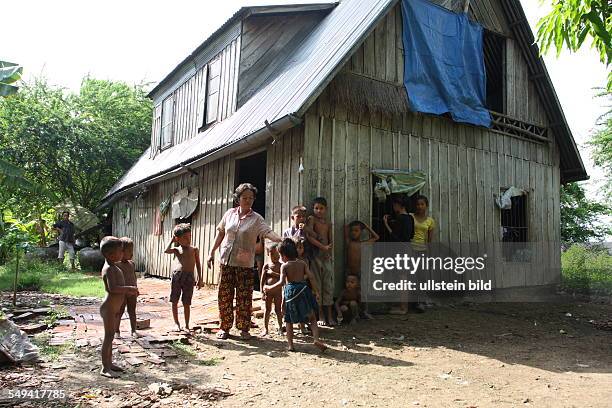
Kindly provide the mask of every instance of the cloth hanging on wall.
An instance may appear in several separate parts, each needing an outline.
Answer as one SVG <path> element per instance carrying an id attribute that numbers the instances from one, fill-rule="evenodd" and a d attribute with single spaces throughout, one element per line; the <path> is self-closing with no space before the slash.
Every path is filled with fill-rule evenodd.
<path id="1" fill-rule="evenodd" d="M 374 191 L 375 194 L 379 201 L 385 201 L 388 195 L 393 194 L 406 194 L 409 196 L 415 194 L 424 187 L 427 181 L 427 177 L 425 173 L 421 171 L 407 171 L 391 170 L 378 169 L 372 170 L 372 174 L 378 178 Z"/>
<path id="2" fill-rule="evenodd" d="M 414 111 L 439 115 L 449 113 L 455 121 L 486 127 L 491 127 L 491 117 L 485 106 L 486 96 L 486 75 L 483 46 L 483 27 L 477 23 L 470 21 L 467 14 L 458 14 L 425 0 L 402 0 L 403 34 L 403 41 L 405 53 L 404 82 L 410 107 Z"/>

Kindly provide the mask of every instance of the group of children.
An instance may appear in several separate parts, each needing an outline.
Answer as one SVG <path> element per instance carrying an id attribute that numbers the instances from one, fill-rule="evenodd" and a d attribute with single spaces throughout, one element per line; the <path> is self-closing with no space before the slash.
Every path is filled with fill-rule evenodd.
<path id="1" fill-rule="evenodd" d="M 314 200 L 311 216 L 307 217 L 307 209 L 303 206 L 297 206 L 292 209 L 291 217 L 292 225 L 282 233 L 284 240 L 279 244 L 273 244 L 267 247 L 269 262 L 264 265 L 262 257 L 257 260 L 265 307 L 263 336 L 268 334 L 269 320 L 273 307 L 278 320 L 280 334 L 283 329 L 282 324 L 284 319 L 289 350 L 293 350 L 293 324 L 300 324 L 302 333 L 308 333 L 307 323 L 312 334 L 315 346 L 322 350 L 327 347 L 319 341 L 319 326 L 333 326 L 337 324 L 333 311 L 334 306 L 338 320 L 353 323 L 360 318 L 371 318 L 366 305 L 361 303 L 360 289 L 361 257 L 361 247 L 362 243 L 378 241 L 379 236 L 371 227 L 360 221 L 354 221 L 345 226 L 346 254 L 346 268 L 344 288 L 334 303 L 334 275 L 332 267 L 332 227 L 327 218 L 327 202 L 322 196 Z M 123 369 L 112 363 L 112 342 L 114 337 L 119 335 L 119 324 L 126 307 L 130 320 L 132 336 L 136 337 L 136 305 L 138 293 L 133 257 L 133 243 L 131 239 L 108 236 L 102 240 L 100 249 L 106 261 L 101 273 L 107 294 L 100 308 L 105 332 L 102 350 L 102 375 L 115 378 Z M 173 238 L 164 252 L 173 255 L 171 290 L 172 315 L 177 330 L 181 330 L 178 315 L 178 300 L 182 300 L 184 308 L 185 328 L 189 331 L 190 308 L 194 287 L 201 288 L 203 283 L 199 249 L 191 245 L 191 228 L 189 224 L 178 224 L 173 231 Z M 411 236 L 418 237 L 416 244 L 431 242 L 434 224 L 433 218 L 427 216 L 427 199 L 421 195 L 417 199 L 417 212 L 410 215 L 415 219 Z M 368 236 L 364 239 L 364 230 Z"/>
<path id="2" fill-rule="evenodd" d="M 106 260 L 101 273 L 104 284 L 106 295 L 100 308 L 100 314 L 103 320 L 104 328 L 104 338 L 102 346 L 102 365 L 101 374 L 108 377 L 115 378 L 124 370 L 112 362 L 112 339 L 120 337 L 120 321 L 127 307 L 129 317 L 132 337 L 137 337 L 137 330 L 136 308 L 138 292 L 134 262 L 132 261 L 134 248 L 133 241 L 128 237 L 119 238 L 112 236 L 107 236 L 101 240 L 100 251 Z M 174 256 L 170 301 L 172 305 L 172 314 L 177 331 L 182 330 L 178 318 L 178 301 L 182 298 L 185 320 L 185 328 L 189 330 L 190 308 L 194 287 L 201 288 L 203 284 L 199 252 L 198 248 L 191 245 L 191 228 L 189 224 L 178 224 L 173 231 L 173 238 L 164 252 Z"/>

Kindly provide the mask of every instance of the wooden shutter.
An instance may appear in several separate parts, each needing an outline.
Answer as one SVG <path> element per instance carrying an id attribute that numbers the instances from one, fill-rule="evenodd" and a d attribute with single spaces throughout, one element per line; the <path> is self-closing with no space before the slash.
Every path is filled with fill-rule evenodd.
<path id="1" fill-rule="evenodd" d="M 161 132 L 162 103 L 161 103 L 154 107 L 153 116 L 152 128 L 151 145 L 151 157 L 155 156 L 156 152 L 159 148 L 159 144 Z"/>
<path id="2" fill-rule="evenodd" d="M 206 98 L 207 94 L 208 74 L 208 66 L 204 66 L 202 70 L 202 74 L 201 85 L 198 95 L 197 106 L 197 129 L 199 129 L 206 125 L 204 120 L 206 116 Z"/>
<path id="3" fill-rule="evenodd" d="M 218 115 L 220 82 L 221 66 L 221 59 L 217 57 L 217 59 L 208 64 L 208 81 L 207 88 L 208 86 L 206 108 L 206 124 L 209 124 L 217 120 Z"/>
<path id="4" fill-rule="evenodd" d="M 163 148 L 168 146 L 172 144 L 173 123 L 174 115 L 174 98 L 172 94 L 163 101 L 162 108 L 162 118 L 160 147 Z"/>

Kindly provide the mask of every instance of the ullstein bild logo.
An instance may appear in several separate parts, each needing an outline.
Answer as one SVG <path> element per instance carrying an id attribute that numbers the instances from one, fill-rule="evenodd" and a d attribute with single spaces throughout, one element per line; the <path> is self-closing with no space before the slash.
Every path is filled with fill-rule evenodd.
<path id="1" fill-rule="evenodd" d="M 375 243 L 362 246 L 361 273 L 360 279 L 362 298 L 365 302 L 394 302 L 421 301 L 427 297 L 444 296 L 444 292 L 452 296 L 472 296 L 482 294 L 489 296 L 501 295 L 498 289 L 509 285 L 520 286 L 526 277 L 542 277 L 542 282 L 537 283 L 545 285 L 553 282 L 558 273 L 553 269 L 557 266 L 550 263 L 559 247 L 554 243 L 495 243 L 430 244 L 426 247 L 413 248 L 410 243 Z M 507 297 L 502 301 L 514 301 L 517 297 Z M 550 278 L 550 282 L 544 280 Z"/>

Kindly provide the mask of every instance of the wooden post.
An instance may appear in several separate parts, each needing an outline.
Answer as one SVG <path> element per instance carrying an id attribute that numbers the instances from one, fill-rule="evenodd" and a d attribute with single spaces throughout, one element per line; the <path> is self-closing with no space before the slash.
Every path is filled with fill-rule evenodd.
<path id="1" fill-rule="evenodd" d="M 16 306 L 17 285 L 18 281 L 19 269 L 19 248 L 17 244 L 16 246 L 16 261 L 15 274 L 14 287 L 13 302 L 13 306 Z"/>
<path id="2" fill-rule="evenodd" d="M 470 0 L 465 0 L 464 7 L 464 13 L 468 13 L 469 10 Z"/>

